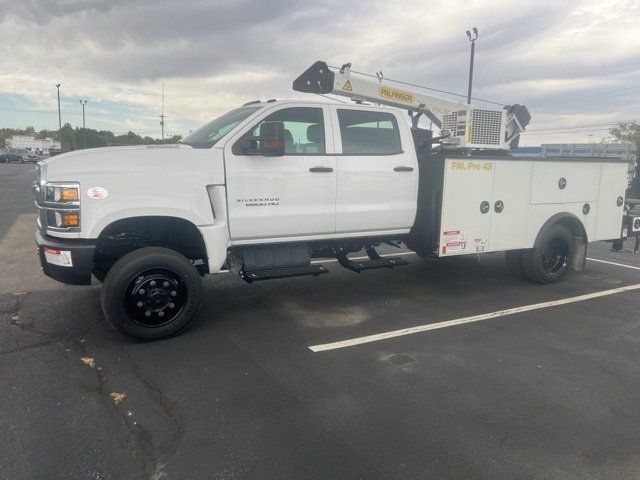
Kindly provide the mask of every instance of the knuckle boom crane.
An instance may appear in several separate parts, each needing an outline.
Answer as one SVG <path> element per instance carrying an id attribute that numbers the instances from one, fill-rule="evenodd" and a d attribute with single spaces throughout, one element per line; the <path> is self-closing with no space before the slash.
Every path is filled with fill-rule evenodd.
<path id="1" fill-rule="evenodd" d="M 519 137 L 529 123 L 531 117 L 526 107 L 521 105 L 506 106 L 502 109 L 490 109 L 476 107 L 463 102 L 440 97 L 418 90 L 412 90 L 405 87 L 399 89 L 386 83 L 382 75 L 377 75 L 377 80 L 351 71 L 351 63 L 347 63 L 338 68 L 330 67 L 325 61 L 317 61 L 298 77 L 293 83 L 293 89 L 300 92 L 337 95 L 347 97 L 358 102 L 365 101 L 407 110 L 412 119 L 412 126 L 416 130 L 420 116 L 425 115 L 442 131 L 441 144 L 447 148 L 506 150 L 517 145 Z"/>

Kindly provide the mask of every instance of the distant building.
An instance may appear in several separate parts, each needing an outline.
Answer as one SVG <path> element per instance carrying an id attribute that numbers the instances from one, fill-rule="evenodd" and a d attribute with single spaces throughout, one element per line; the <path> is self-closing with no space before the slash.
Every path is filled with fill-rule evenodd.
<path id="1" fill-rule="evenodd" d="M 6 140 L 6 144 L 7 148 L 24 149 L 40 154 L 49 154 L 50 149 L 61 149 L 61 142 L 50 138 L 38 139 L 32 136 L 18 135 L 14 135 L 14 136 Z"/>

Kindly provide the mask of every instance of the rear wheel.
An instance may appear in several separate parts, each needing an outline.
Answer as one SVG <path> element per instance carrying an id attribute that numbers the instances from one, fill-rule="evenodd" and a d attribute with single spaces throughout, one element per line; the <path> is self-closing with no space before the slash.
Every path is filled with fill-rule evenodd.
<path id="1" fill-rule="evenodd" d="M 169 249 L 160 247 L 145 247 L 128 253 L 118 260 L 109 271 L 104 281 L 101 297 L 102 308 L 107 320 L 125 334 L 139 339 L 152 340 L 164 338 L 179 334 L 185 329 L 197 312 L 201 297 L 201 280 L 198 271 L 188 259 L 179 253 Z"/>
<path id="2" fill-rule="evenodd" d="M 522 260 L 523 270 L 526 276 L 531 280 L 538 283 L 545 284 L 556 282 L 560 280 L 566 275 L 569 270 L 569 264 L 574 252 L 574 239 L 570 231 L 562 225 L 557 224 L 548 229 L 541 240 L 539 247 L 526 251 L 523 255 Z"/>

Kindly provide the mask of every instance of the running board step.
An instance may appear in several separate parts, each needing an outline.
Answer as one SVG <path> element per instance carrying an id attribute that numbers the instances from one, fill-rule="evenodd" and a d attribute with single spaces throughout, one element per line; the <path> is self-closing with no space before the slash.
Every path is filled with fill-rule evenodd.
<path id="1" fill-rule="evenodd" d="M 249 271 L 240 271 L 240 277 L 248 283 L 256 281 L 266 280 L 270 279 L 291 277 L 311 275 L 317 276 L 321 274 L 328 273 L 328 269 L 324 266 L 315 264 L 314 265 L 310 265 L 286 267 L 282 267 Z"/>
<path id="2" fill-rule="evenodd" d="M 364 270 L 380 268 L 393 268 L 397 266 L 406 265 L 410 263 L 400 257 L 382 257 L 366 260 L 359 260 L 355 261 L 349 259 L 345 256 L 339 256 L 337 259 L 340 264 L 345 268 L 353 271 L 359 273 Z"/>

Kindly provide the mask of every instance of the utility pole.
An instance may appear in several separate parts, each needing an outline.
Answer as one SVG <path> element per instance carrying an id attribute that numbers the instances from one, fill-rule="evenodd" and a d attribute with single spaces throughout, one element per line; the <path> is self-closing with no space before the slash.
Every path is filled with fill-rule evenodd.
<path id="1" fill-rule="evenodd" d="M 471 32 L 467 29 L 466 33 L 471 43 L 471 49 L 470 60 L 469 75 L 468 90 L 467 103 L 471 105 L 472 93 L 473 70 L 474 64 L 475 42 L 478 37 L 478 30 L 474 26 L 472 30 L 474 34 L 473 38 Z"/>
<path id="2" fill-rule="evenodd" d="M 85 112 L 85 107 L 87 103 L 87 100 L 79 100 L 80 104 L 82 105 L 83 125 L 83 149 L 86 149 L 86 133 Z"/>
<path id="3" fill-rule="evenodd" d="M 60 89 L 61 83 L 57 83 L 56 85 L 57 89 L 57 99 L 58 107 L 59 125 L 58 138 L 59 136 L 60 144 L 61 148 L 62 148 L 62 144 L 61 125 L 61 116 L 60 95 Z"/>
<path id="4" fill-rule="evenodd" d="M 160 117 L 161 119 L 160 126 L 161 124 L 161 136 L 162 142 L 164 145 L 164 117 L 165 119 L 164 110 L 164 82 L 163 80 L 162 87 L 162 109 Z"/>

